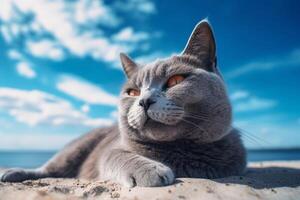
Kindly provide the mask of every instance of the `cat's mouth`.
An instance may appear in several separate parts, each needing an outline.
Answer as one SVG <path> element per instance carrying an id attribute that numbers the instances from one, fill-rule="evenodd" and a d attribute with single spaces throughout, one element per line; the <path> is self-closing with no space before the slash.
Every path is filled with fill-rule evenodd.
<path id="1" fill-rule="evenodd" d="M 160 126 L 158 127 L 166 126 L 170 126 L 171 127 L 177 124 L 183 120 L 184 114 L 184 109 L 179 107 L 173 108 L 164 108 L 166 109 L 160 108 L 152 108 L 150 107 L 147 111 L 139 109 L 141 110 L 138 111 L 134 110 L 130 110 L 127 116 L 127 119 L 129 124 L 132 128 L 140 130 L 146 128 L 153 128 L 153 126 Z"/>
<path id="2" fill-rule="evenodd" d="M 178 124 L 181 120 L 182 121 L 184 114 L 184 110 L 182 109 L 178 110 L 176 110 L 176 113 L 168 112 L 163 112 L 161 111 L 157 112 L 149 110 L 148 110 L 146 114 L 147 118 L 145 122 L 146 123 L 149 119 L 154 121 L 158 123 L 166 125 L 171 126 Z"/>
<path id="3" fill-rule="evenodd" d="M 172 119 L 152 117 L 151 115 L 146 115 L 146 117 L 143 127 L 144 128 L 156 126 L 164 126 L 171 127 L 176 125 L 183 120 L 179 119 L 181 118 Z"/>

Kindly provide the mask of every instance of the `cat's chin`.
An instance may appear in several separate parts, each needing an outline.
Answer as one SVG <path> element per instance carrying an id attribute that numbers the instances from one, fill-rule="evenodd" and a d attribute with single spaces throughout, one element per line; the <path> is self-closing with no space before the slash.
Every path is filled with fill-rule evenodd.
<path id="1" fill-rule="evenodd" d="M 142 134 L 145 135 L 151 139 L 151 140 L 158 141 L 172 141 L 177 139 L 177 135 L 179 136 L 178 132 L 178 128 L 176 128 L 176 125 L 172 125 L 161 123 L 163 122 L 156 121 L 150 118 L 148 118 L 145 123 L 143 127 L 140 131 L 144 133 Z"/>
<path id="2" fill-rule="evenodd" d="M 144 124 L 144 128 L 156 126 L 161 126 L 159 127 L 163 126 L 168 127 L 173 127 L 177 125 L 178 123 L 178 122 L 173 124 L 169 124 L 159 121 L 153 119 L 149 117 L 148 117 L 145 122 Z"/>

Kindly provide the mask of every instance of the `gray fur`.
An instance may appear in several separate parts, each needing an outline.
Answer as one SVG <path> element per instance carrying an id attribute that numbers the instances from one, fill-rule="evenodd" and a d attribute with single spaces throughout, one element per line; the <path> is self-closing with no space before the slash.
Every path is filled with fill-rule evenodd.
<path id="1" fill-rule="evenodd" d="M 202 21 L 196 27 L 183 53 L 163 60 L 159 60 L 142 66 L 136 63 L 124 54 L 121 54 L 121 61 L 128 80 L 125 84 L 120 94 L 119 117 L 119 123 L 112 127 L 98 129 L 72 142 L 41 168 L 34 170 L 11 169 L 2 176 L 2 181 L 17 182 L 29 179 L 35 179 L 47 177 L 73 177 L 102 180 L 110 179 L 131 187 L 136 185 L 143 186 L 159 186 L 173 184 L 175 177 L 186 177 L 217 178 L 240 174 L 244 171 L 246 163 L 246 156 L 244 148 L 237 130 L 231 127 L 232 112 L 231 107 L 222 78 L 216 66 L 215 44 L 211 28 L 207 21 Z M 164 87 L 167 81 L 171 76 L 180 74 L 186 76 L 182 82 L 170 88 Z M 140 96 L 128 96 L 128 89 L 135 89 L 140 90 Z M 146 110 L 140 102 L 151 99 L 151 103 Z"/>

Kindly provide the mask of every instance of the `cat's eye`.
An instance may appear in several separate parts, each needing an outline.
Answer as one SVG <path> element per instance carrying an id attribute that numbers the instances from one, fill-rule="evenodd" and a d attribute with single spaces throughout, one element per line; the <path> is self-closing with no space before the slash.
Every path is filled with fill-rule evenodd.
<path id="1" fill-rule="evenodd" d="M 185 78 L 183 75 L 175 75 L 171 77 L 170 77 L 167 82 L 166 86 L 168 87 L 166 88 L 170 88 L 182 82 Z"/>
<path id="2" fill-rule="evenodd" d="M 131 96 L 139 96 L 140 95 L 140 91 L 136 89 L 129 89 L 127 92 L 128 95 Z"/>

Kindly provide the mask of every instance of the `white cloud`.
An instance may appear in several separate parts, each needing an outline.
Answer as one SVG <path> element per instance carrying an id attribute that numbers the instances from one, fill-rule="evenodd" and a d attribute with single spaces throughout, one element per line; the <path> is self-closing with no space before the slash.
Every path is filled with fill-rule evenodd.
<path id="1" fill-rule="evenodd" d="M 287 55 L 278 57 L 273 59 L 269 59 L 258 61 L 251 62 L 247 64 L 243 65 L 232 71 L 224 75 L 227 77 L 230 78 L 235 78 L 251 72 L 260 71 L 264 71 L 282 67 L 295 67 L 300 66 L 300 49 L 298 49 L 291 52 Z"/>
<path id="2" fill-rule="evenodd" d="M 236 91 L 230 95 L 230 99 L 233 101 L 239 100 L 242 99 L 249 97 L 249 93 L 247 91 L 241 90 L 237 90 L 239 91 Z"/>
<path id="3" fill-rule="evenodd" d="M 131 11 L 135 12 L 133 13 L 146 14 L 152 14 L 156 12 L 156 8 L 154 4 L 154 3 L 149 0 L 131 0 L 129 1 L 118 1 L 115 3 L 115 7 L 126 12 Z"/>
<path id="4" fill-rule="evenodd" d="M 143 40 L 145 40 L 149 38 L 149 35 L 147 33 L 143 32 L 134 32 L 133 28 L 131 27 L 126 27 L 112 37 L 115 41 L 126 42 L 137 42 Z"/>
<path id="5" fill-rule="evenodd" d="M 25 77 L 31 79 L 36 77 L 36 72 L 34 71 L 29 63 L 24 61 L 22 61 L 18 63 L 16 67 L 17 71 L 20 75 Z"/>
<path id="6" fill-rule="evenodd" d="M 246 147 L 251 148 L 278 148 L 291 147 L 295 147 L 299 146 L 300 136 L 300 132 L 299 125 L 294 122 L 287 121 L 281 116 L 276 116 L 276 114 L 268 114 L 266 115 L 256 115 L 243 120 L 238 120 L 233 124 L 240 129 L 242 137 Z"/>
<path id="7" fill-rule="evenodd" d="M 84 104 L 81 108 L 82 112 L 87 113 L 90 111 L 90 106 L 88 104 Z"/>
<path id="8" fill-rule="evenodd" d="M 88 116 L 83 112 L 74 108 L 71 103 L 65 100 L 45 92 L 37 90 L 23 90 L 12 88 L 8 88 L 2 87 L 0 90 L 0 111 L 7 113 L 18 121 L 31 126 L 34 126 L 42 124 L 55 125 L 53 126 L 64 125 L 79 125 L 91 127 L 107 125 L 111 125 L 114 120 L 108 119 L 96 118 L 92 118 Z"/>
<path id="9" fill-rule="evenodd" d="M 118 119 L 118 114 L 119 114 L 118 110 L 114 110 L 116 111 L 112 111 L 110 114 L 110 116 L 114 119 Z"/>
<path id="10" fill-rule="evenodd" d="M 234 104 L 234 110 L 237 112 L 254 111 L 268 109 L 273 107 L 277 105 L 277 102 L 273 100 L 259 98 L 255 97 L 251 97 L 245 101 Z"/>
<path id="11" fill-rule="evenodd" d="M 253 111 L 264 110 L 272 108 L 277 105 L 277 102 L 274 100 L 257 97 L 251 94 L 247 91 L 243 90 L 238 90 L 229 95 L 231 100 L 233 104 L 233 108 L 235 112 L 249 112 Z"/>
<path id="12" fill-rule="evenodd" d="M 61 148 L 72 140 L 78 137 L 80 135 L 76 134 L 55 134 L 33 133 L 29 133 L 25 134 L 13 133 L 8 134 L 4 133 L 0 133 L 1 140 L 0 141 L 0 149 L 5 150 L 57 150 Z"/>
<path id="13" fill-rule="evenodd" d="M 17 61 L 16 66 L 16 70 L 18 74 L 26 78 L 31 79 L 35 78 L 37 75 L 36 71 L 33 68 L 32 63 L 29 62 L 23 54 L 19 51 L 15 49 L 10 49 L 8 52 L 8 57 L 13 60 Z"/>
<path id="14" fill-rule="evenodd" d="M 97 1 L 83 0 L 75 3 L 75 19 L 79 24 L 83 24 L 92 23 L 92 24 L 99 23 L 107 26 L 111 26 L 113 27 L 119 25 L 120 21 L 120 19 L 114 14 L 113 10 L 104 4 L 103 1 Z"/>
<path id="15" fill-rule="evenodd" d="M 54 41 L 47 39 L 42 39 L 44 40 L 34 41 L 28 41 L 26 42 L 26 46 L 29 52 L 34 56 L 42 58 L 48 58 L 54 60 L 61 60 L 65 57 L 64 52 L 61 46 Z"/>
<path id="16" fill-rule="evenodd" d="M 148 54 L 140 56 L 135 59 L 136 62 L 144 64 L 155 61 L 155 60 L 159 59 L 163 59 L 170 56 L 171 53 L 166 52 L 162 52 L 158 51 L 156 52 L 155 52 Z"/>
<path id="17" fill-rule="evenodd" d="M 7 43 L 11 43 L 11 42 L 13 39 L 10 32 L 9 33 L 8 27 L 4 26 L 1 26 L 1 32 L 3 36 L 3 38 Z"/>
<path id="18" fill-rule="evenodd" d="M 73 76 L 66 75 L 60 77 L 56 86 L 58 90 L 59 90 L 67 94 L 85 102 L 91 104 L 107 105 L 116 106 L 118 102 L 118 97 L 115 96 L 105 91 L 101 88 L 87 81 L 77 78 Z"/>
<path id="19" fill-rule="evenodd" d="M 20 60 L 24 59 L 23 55 L 17 50 L 16 49 L 12 49 L 8 51 L 8 57 L 11 59 L 16 60 Z"/>
<path id="20" fill-rule="evenodd" d="M 41 0 L 37 1 L 33 0 L 10 0 L 3 3 L 5 8 L 0 8 L 0 20 L 2 20 L 1 29 L 2 34 L 8 43 L 12 42 L 16 38 L 23 38 L 31 42 L 27 46 L 30 53 L 34 56 L 57 60 L 64 58 L 62 49 L 66 50 L 66 53 L 79 57 L 83 57 L 88 56 L 94 59 L 111 63 L 115 63 L 119 61 L 119 52 L 129 52 L 139 48 L 137 41 L 145 37 L 145 33 L 131 33 L 137 39 L 131 40 L 131 44 L 122 44 L 118 41 L 113 41 L 106 31 L 102 26 L 108 26 L 112 28 L 117 29 L 122 20 L 116 13 L 114 9 L 118 8 L 113 9 L 100 0 L 98 1 L 85 0 L 81 1 L 61 1 Z M 137 9 L 141 11 L 151 13 L 155 8 L 153 3 L 144 0 L 142 1 L 130 1 L 126 4 L 131 5 L 127 9 Z M 50 35 L 53 43 L 45 42 L 41 44 L 40 40 L 48 39 Z M 28 20 L 24 24 L 24 19 Z M 39 40 L 34 39 L 38 36 Z M 47 55 L 47 49 L 50 50 Z"/>

